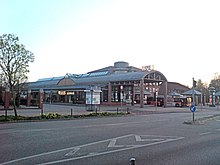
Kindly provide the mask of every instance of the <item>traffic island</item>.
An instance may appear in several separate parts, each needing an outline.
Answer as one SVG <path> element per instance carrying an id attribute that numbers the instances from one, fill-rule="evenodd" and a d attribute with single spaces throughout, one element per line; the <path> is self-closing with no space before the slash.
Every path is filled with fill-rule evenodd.
<path id="1" fill-rule="evenodd" d="M 220 115 L 218 114 L 219 115 L 214 115 L 200 118 L 193 121 L 184 121 L 183 124 L 196 125 L 202 125 L 209 121 L 214 120 L 220 120 Z"/>
<path id="2" fill-rule="evenodd" d="M 194 125 L 201 125 L 205 124 L 205 122 L 200 120 L 197 120 L 193 121 L 184 121 L 183 124 Z"/>

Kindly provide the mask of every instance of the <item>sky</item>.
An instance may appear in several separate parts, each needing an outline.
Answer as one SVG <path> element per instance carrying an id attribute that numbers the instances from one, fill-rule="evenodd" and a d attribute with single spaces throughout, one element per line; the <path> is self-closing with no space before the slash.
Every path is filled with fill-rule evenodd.
<path id="1" fill-rule="evenodd" d="M 168 81 L 174 82 L 178 82 L 185 85 L 192 86 L 192 78 L 199 79 L 208 84 L 216 72 L 220 73 L 220 0 L 0 0 L 0 35 L 12 33 L 19 37 L 20 43 L 24 44 L 26 49 L 34 53 L 35 59 L 34 63 L 30 64 L 28 77 L 30 81 L 35 81 L 41 78 L 46 78 L 59 76 L 63 76 L 67 73 L 78 74 L 82 74 L 94 70 L 109 66 L 113 66 L 115 61 L 126 61 L 131 66 L 142 68 L 141 66 L 154 65 L 154 69 L 159 71 L 164 74 Z"/>

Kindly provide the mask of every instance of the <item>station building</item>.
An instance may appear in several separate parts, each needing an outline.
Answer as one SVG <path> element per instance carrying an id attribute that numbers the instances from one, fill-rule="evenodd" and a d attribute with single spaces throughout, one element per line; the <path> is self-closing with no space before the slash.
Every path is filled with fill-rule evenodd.
<path id="1" fill-rule="evenodd" d="M 80 104 L 86 104 L 86 98 L 85 91 L 99 89 L 100 91 L 100 100 L 101 104 L 109 105 L 126 104 L 140 104 L 140 107 L 142 107 L 146 104 L 152 104 L 151 100 L 155 101 L 156 96 L 157 97 L 163 98 L 163 105 L 166 106 L 167 104 L 167 96 L 171 90 L 181 90 L 182 93 L 190 89 L 178 83 L 169 83 L 166 78 L 161 72 L 149 67 L 138 68 L 136 67 L 130 66 L 128 62 L 118 61 L 112 66 L 105 67 L 94 71 L 89 72 L 85 74 L 66 74 L 65 76 L 48 78 L 40 79 L 35 82 L 31 82 L 26 84 L 23 89 L 23 95 L 26 96 L 27 104 L 28 106 L 33 105 L 38 105 L 40 98 L 41 94 L 43 94 L 42 98 L 44 102 L 52 102 Z M 177 89 L 170 89 L 175 88 Z"/>

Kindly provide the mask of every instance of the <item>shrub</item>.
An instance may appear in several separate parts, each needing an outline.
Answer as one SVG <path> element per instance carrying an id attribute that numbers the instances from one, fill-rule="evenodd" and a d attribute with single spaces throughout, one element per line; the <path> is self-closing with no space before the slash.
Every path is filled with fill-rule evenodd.
<path id="1" fill-rule="evenodd" d="M 50 113 L 44 114 L 43 113 L 42 118 L 49 119 L 58 119 L 62 117 L 62 115 L 56 112 L 54 113 Z"/>

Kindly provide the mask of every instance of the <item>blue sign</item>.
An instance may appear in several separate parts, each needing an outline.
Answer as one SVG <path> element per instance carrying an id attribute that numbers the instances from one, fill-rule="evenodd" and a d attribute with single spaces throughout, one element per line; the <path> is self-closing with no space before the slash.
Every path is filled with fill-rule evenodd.
<path id="1" fill-rule="evenodd" d="M 191 112 L 195 112 L 196 111 L 196 107 L 193 105 L 191 105 L 190 108 Z"/>

